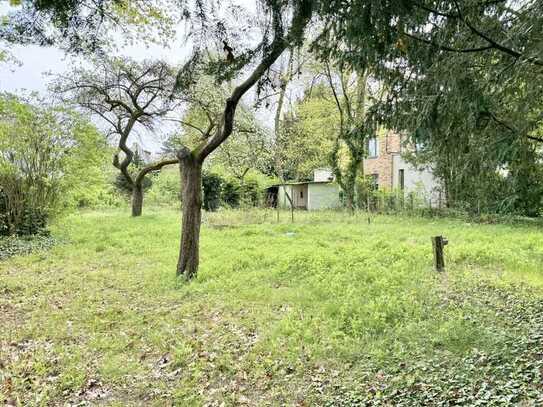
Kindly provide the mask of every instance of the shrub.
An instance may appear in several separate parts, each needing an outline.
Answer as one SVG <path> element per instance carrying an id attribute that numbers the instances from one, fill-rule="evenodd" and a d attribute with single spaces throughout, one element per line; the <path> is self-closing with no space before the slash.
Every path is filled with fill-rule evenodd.
<path id="1" fill-rule="evenodd" d="M 221 189 L 223 182 L 222 178 L 218 175 L 207 171 L 203 173 L 202 181 L 203 195 L 203 206 L 205 210 L 210 211 L 214 211 L 218 209 L 221 203 Z"/>
<path id="2" fill-rule="evenodd" d="M 229 180 L 225 180 L 222 187 L 221 198 L 222 203 L 227 206 L 231 208 L 235 208 L 239 207 L 240 199 L 240 187 L 239 182 L 233 179 Z"/>
<path id="3" fill-rule="evenodd" d="M 132 186 L 127 180 L 122 173 L 118 173 L 115 178 L 114 182 L 114 186 L 116 190 L 126 196 L 131 196 L 132 192 Z M 153 183 L 153 182 L 150 176 L 146 176 L 143 181 L 142 185 L 145 192 L 150 189 Z"/>
<path id="4" fill-rule="evenodd" d="M 238 179 L 226 176 L 222 176 L 213 172 L 206 172 L 203 177 L 204 205 L 204 209 L 211 211 L 218 209 L 221 206 L 232 208 L 247 207 L 254 207 L 259 205 L 262 200 L 262 187 L 259 181 L 256 177 L 246 177 L 242 184 Z"/>
<path id="5" fill-rule="evenodd" d="M 132 191 L 132 186 L 122 173 L 117 173 L 114 181 L 114 185 L 117 190 L 123 194 L 131 197 Z M 140 156 L 137 150 L 135 150 L 131 165 L 129 167 L 129 171 L 135 173 L 142 169 L 145 165 L 144 160 Z M 142 185 L 144 192 L 151 188 L 153 182 L 152 177 L 157 173 L 151 173 L 146 176 L 143 181 Z M 134 179 L 136 176 L 131 174 Z"/>
<path id="6" fill-rule="evenodd" d="M 48 218 L 48 213 L 44 207 L 39 202 L 28 198 L 28 193 L 32 193 L 32 189 L 28 187 L 28 182 L 12 173 L 4 172 L 0 177 L 0 236 L 6 236 L 15 234 L 20 235 L 29 235 L 36 234 L 45 229 Z"/>
<path id="7" fill-rule="evenodd" d="M 214 168 L 213 170 L 204 170 L 202 175 L 203 209 L 207 211 L 215 211 L 222 207 L 232 208 L 247 207 L 257 207 L 262 201 L 263 189 L 267 182 L 271 183 L 267 177 L 258 174 L 246 176 L 243 185 L 235 178 L 225 175 Z M 164 169 L 153 177 L 153 183 L 146 195 L 146 201 L 151 204 L 159 206 L 166 205 L 178 205 L 180 202 L 180 180 L 178 168 L 171 167 Z"/>
<path id="8" fill-rule="evenodd" d="M 242 205 L 254 207 L 259 205 L 261 200 L 261 190 L 259 185 L 257 181 L 253 179 L 247 179 L 243 184 L 239 186 L 240 202 L 241 200 Z"/>
<path id="9" fill-rule="evenodd" d="M 13 96 L 3 95 L 0 100 L 0 234 L 5 235 L 19 234 L 24 235 L 35 234 L 44 229 L 50 216 L 66 208 L 76 206 L 79 199 L 77 194 L 96 183 L 97 177 L 102 176 L 102 167 L 107 149 L 102 135 L 84 118 L 72 111 L 60 108 L 44 107 L 27 103 Z"/>

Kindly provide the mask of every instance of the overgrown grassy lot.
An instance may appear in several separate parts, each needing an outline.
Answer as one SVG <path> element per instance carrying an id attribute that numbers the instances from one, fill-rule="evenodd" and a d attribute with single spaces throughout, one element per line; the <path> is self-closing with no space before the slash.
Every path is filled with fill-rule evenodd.
<path id="1" fill-rule="evenodd" d="M 541 405 L 543 401 L 543 231 L 535 226 L 469 224 L 464 221 L 376 216 L 369 225 L 365 214 L 298 213 L 292 225 L 286 212 L 277 224 L 274 211 L 224 212 L 204 215 L 201 249 L 201 269 L 197 280 L 187 284 L 174 278 L 179 236 L 179 214 L 175 211 L 147 209 L 143 217 L 131 220 L 127 211 L 81 213 L 56 222 L 52 234 L 61 242 L 47 252 L 9 258 L 0 265 L 0 393 L 4 400 L 24 406 L 51 405 L 239 406 L 292 405 L 304 406 L 393 405 Z M 432 270 L 431 235 L 446 234 L 451 244 L 446 248 L 447 272 L 438 274 Z"/>

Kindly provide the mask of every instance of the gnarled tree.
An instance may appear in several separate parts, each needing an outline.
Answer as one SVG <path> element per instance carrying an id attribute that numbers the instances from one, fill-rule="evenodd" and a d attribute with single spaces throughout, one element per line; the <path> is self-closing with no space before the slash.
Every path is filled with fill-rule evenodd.
<path id="1" fill-rule="evenodd" d="M 143 201 L 143 183 L 145 176 L 164 167 L 178 162 L 174 156 L 145 166 L 134 173 L 131 169 L 135 153 L 129 142 L 138 126 L 152 131 L 158 120 L 165 118 L 167 114 L 177 107 L 179 99 L 171 96 L 176 76 L 171 67 L 160 61 L 145 61 L 141 63 L 125 59 L 104 57 L 96 61 L 91 68 L 76 68 L 70 74 L 58 76 L 53 89 L 65 103 L 72 103 L 98 116 L 108 124 L 110 133 L 115 136 L 119 151 L 114 155 L 113 164 L 120 172 L 132 190 L 132 216 L 141 216 Z"/>
<path id="2" fill-rule="evenodd" d="M 260 53 L 261 57 L 252 71 L 239 85 L 235 87 L 225 102 L 221 114 L 215 122 L 212 118 L 209 128 L 203 136 L 201 143 L 194 148 L 182 147 L 178 150 L 177 155 L 180 163 L 183 209 L 180 251 L 177 271 L 177 275 L 184 275 L 186 279 L 191 279 L 196 275 L 199 264 L 199 240 L 201 221 L 202 191 L 201 183 L 202 175 L 202 167 L 204 160 L 224 142 L 228 139 L 234 128 L 234 121 L 236 110 L 241 99 L 247 92 L 263 78 L 274 63 L 287 48 L 301 45 L 305 29 L 311 18 L 313 11 L 314 2 L 309 0 L 298 0 L 289 2 L 269 0 L 264 2 L 264 8 L 270 17 L 271 22 L 265 31 L 261 42 L 254 51 L 245 54 L 255 56 Z M 236 61 L 226 60 L 225 64 L 235 67 Z M 288 17 L 290 25 L 286 27 L 285 21 Z M 270 42 L 270 32 L 272 37 Z"/>

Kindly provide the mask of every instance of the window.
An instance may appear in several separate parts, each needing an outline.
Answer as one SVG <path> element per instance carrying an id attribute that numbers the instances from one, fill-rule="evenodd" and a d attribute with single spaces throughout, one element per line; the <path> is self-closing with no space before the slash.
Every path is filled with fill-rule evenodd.
<path id="1" fill-rule="evenodd" d="M 403 192 L 404 188 L 404 169 L 400 169 L 398 173 L 398 183 L 399 187 Z"/>
<path id="2" fill-rule="evenodd" d="M 371 174 L 371 189 L 375 191 L 379 189 L 379 175 L 377 174 Z"/>
<path id="3" fill-rule="evenodd" d="M 375 137 L 371 137 L 373 138 L 368 139 L 368 157 L 370 158 L 374 158 L 378 157 L 378 139 Z"/>
<path id="4" fill-rule="evenodd" d="M 300 198 L 303 199 L 303 191 L 300 191 Z"/>

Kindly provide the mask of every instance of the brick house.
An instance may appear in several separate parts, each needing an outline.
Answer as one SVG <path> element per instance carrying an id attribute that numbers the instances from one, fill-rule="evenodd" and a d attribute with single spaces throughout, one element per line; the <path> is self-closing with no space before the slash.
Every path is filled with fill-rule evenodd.
<path id="1" fill-rule="evenodd" d="M 440 183 L 428 169 L 418 169 L 403 159 L 402 154 L 404 148 L 401 136 L 391 131 L 387 131 L 374 138 L 369 140 L 367 147 L 368 155 L 363 161 L 364 175 L 371 177 L 375 188 L 382 191 L 402 190 L 406 193 L 413 193 L 426 204 L 437 206 L 441 205 Z M 336 208 L 341 206 L 340 189 L 335 181 L 330 169 L 320 168 L 314 170 L 314 177 L 313 181 L 289 182 L 268 187 L 266 191 L 266 201 L 268 205 L 275 207 L 289 208 L 290 204 L 286 194 L 291 197 L 294 208 L 311 210 Z"/>
<path id="2" fill-rule="evenodd" d="M 417 194 L 424 199 L 436 206 L 440 204 L 441 198 L 439 180 L 435 178 L 429 169 L 418 169 L 403 159 L 402 154 L 404 147 L 402 141 L 402 137 L 398 134 L 391 131 L 385 131 L 377 137 L 373 138 L 368 141 L 368 156 L 363 162 L 364 175 L 370 176 L 376 189 L 381 190 L 402 190 L 408 193 L 412 192 Z"/>

